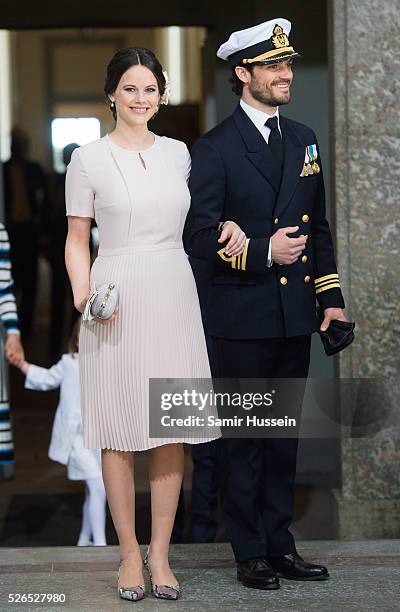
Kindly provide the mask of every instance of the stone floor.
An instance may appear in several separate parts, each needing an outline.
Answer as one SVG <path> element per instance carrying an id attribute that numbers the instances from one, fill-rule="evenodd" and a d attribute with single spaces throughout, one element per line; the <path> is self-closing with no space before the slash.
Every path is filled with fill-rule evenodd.
<path id="1" fill-rule="evenodd" d="M 219 611 L 245 611 L 266 610 L 273 612 L 369 612 L 394 612 L 400 609 L 399 591 L 400 579 L 400 540 L 348 542 L 326 541 L 301 542 L 299 550 L 305 557 L 327 563 L 331 577 L 327 582 L 305 583 L 281 580 L 281 589 L 268 592 L 245 588 L 237 582 L 230 548 L 227 544 L 173 545 L 171 551 L 171 562 L 182 587 L 182 596 L 178 602 L 158 601 L 149 596 L 134 605 L 135 611 L 148 610 L 182 610 L 186 612 Z M 44 547 L 32 548 L 3 548 L 0 561 L 0 611 L 5 612 L 13 610 L 42 610 L 47 612 L 61 610 L 97 611 L 127 610 L 134 604 L 119 599 L 116 590 L 117 547 L 109 546 L 105 548 Z M 66 603 L 8 604 L 8 593 L 63 593 L 66 597 Z"/>

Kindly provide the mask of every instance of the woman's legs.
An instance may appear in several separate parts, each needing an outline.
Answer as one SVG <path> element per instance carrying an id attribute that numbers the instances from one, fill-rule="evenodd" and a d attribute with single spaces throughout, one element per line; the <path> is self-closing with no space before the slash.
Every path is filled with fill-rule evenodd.
<path id="1" fill-rule="evenodd" d="M 149 562 L 154 584 L 175 585 L 177 581 L 169 567 L 168 558 L 168 551 L 183 477 L 184 461 L 183 444 L 167 444 L 151 449 L 150 453 L 149 472 L 151 495 L 152 521 L 152 532 L 149 550 Z"/>
<path id="2" fill-rule="evenodd" d="M 121 586 L 130 587 L 144 584 L 141 555 L 135 532 L 135 517 L 134 464 L 134 453 L 129 451 L 116 451 L 108 449 L 102 449 L 102 465 L 103 477 L 108 503 L 120 545 L 120 558 L 125 562 L 121 565 L 119 582 Z"/>
<path id="3" fill-rule="evenodd" d="M 106 537 L 105 533 L 106 521 L 106 495 L 102 477 L 95 478 L 89 479 L 86 482 L 89 492 L 87 512 L 90 524 L 90 529 L 92 534 L 94 546 L 101 546 L 106 545 Z"/>

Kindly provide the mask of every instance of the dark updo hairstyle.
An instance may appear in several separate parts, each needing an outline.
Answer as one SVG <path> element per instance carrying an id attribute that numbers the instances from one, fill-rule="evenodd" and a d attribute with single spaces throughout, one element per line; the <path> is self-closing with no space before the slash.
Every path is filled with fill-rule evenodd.
<path id="1" fill-rule="evenodd" d="M 165 91 L 166 81 L 163 72 L 162 66 L 152 51 L 146 48 L 140 47 L 128 47 L 120 50 L 113 56 L 108 65 L 104 91 L 108 101 L 110 94 L 114 93 L 123 74 L 131 67 L 137 65 L 142 65 L 149 69 L 155 75 L 161 97 Z M 111 110 L 115 121 L 117 117 L 115 106 Z"/>
<path id="2" fill-rule="evenodd" d="M 232 85 L 232 90 L 236 95 L 241 96 L 242 96 L 243 89 L 244 83 L 238 77 L 235 71 L 235 67 L 232 67 L 232 74 L 230 78 L 229 77 L 229 81 Z M 241 66 L 246 68 L 252 75 L 253 71 L 253 64 L 249 64 L 248 66 Z"/>

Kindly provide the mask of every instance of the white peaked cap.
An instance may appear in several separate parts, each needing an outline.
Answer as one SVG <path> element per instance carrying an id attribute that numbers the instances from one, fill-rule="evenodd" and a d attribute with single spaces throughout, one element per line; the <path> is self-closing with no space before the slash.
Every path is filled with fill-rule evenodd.
<path id="1" fill-rule="evenodd" d="M 239 52 L 248 50 L 253 52 L 250 57 L 244 53 L 244 58 L 250 59 L 263 54 L 268 54 L 268 57 L 259 60 L 260 63 L 271 63 L 274 57 L 280 57 L 286 53 L 292 56 L 299 56 L 290 45 L 288 38 L 291 30 L 291 22 L 283 18 L 276 18 L 249 28 L 232 33 L 227 41 L 220 46 L 217 52 L 217 56 L 222 60 L 226 60 Z M 277 26 L 281 36 L 276 36 L 277 32 Z M 251 61 L 258 61 L 254 59 Z"/>

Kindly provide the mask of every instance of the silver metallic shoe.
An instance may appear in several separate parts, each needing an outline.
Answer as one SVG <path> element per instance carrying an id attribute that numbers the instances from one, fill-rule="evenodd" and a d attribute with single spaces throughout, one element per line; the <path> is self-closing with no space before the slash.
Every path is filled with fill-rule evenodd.
<path id="1" fill-rule="evenodd" d="M 146 568 L 148 570 L 151 584 L 151 588 L 153 596 L 160 599 L 173 600 L 177 600 L 180 594 L 180 588 L 179 584 L 173 585 L 159 585 L 153 584 L 152 576 L 151 571 L 149 565 L 148 557 L 148 553 L 147 553 L 144 560 L 144 565 Z"/>
<path id="2" fill-rule="evenodd" d="M 140 585 L 128 587 L 121 586 L 119 583 L 120 569 L 123 560 L 120 560 L 118 571 L 118 584 L 117 588 L 120 598 L 132 601 L 139 601 L 143 599 L 145 594 L 145 585 Z"/>

